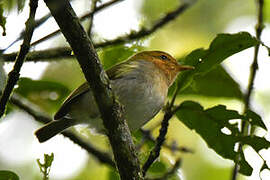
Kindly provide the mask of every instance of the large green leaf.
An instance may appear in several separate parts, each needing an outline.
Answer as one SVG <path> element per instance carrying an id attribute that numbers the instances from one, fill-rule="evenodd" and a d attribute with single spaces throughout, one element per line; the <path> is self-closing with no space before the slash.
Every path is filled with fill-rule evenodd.
<path id="1" fill-rule="evenodd" d="M 256 39 L 246 32 L 242 32 L 234 34 L 219 34 L 212 42 L 209 48 L 205 50 L 206 49 L 197 49 L 193 51 L 184 59 L 183 64 L 193 65 L 195 69 L 191 71 L 182 72 L 178 78 L 178 84 L 181 88 L 181 90 L 185 89 L 192 81 L 195 76 L 202 76 L 211 71 L 215 67 L 228 57 L 239 52 L 251 47 L 259 43 Z"/>
<path id="2" fill-rule="evenodd" d="M 18 88 L 15 89 L 15 92 L 21 95 L 35 103 L 48 112 L 51 113 L 55 112 L 56 110 L 67 96 L 70 92 L 70 90 L 65 86 L 59 83 L 50 81 L 40 80 L 32 80 L 28 78 L 21 78 L 18 83 Z"/>
<path id="3" fill-rule="evenodd" d="M 0 180 L 19 180 L 19 179 L 18 175 L 11 171 L 5 170 L 0 170 Z"/>
<path id="4" fill-rule="evenodd" d="M 212 69 L 211 71 L 204 75 L 200 76 L 195 76 L 190 86 L 189 86 L 180 93 L 182 95 L 190 94 L 193 95 L 198 95 L 214 97 L 220 97 L 231 98 L 242 99 L 243 96 L 239 85 L 227 72 L 222 66 L 218 65 L 218 66 Z"/>
<path id="5" fill-rule="evenodd" d="M 241 142 L 252 147 L 257 153 L 262 149 L 270 148 L 270 142 L 264 138 L 256 136 L 242 136 L 238 128 L 236 123 L 233 124 L 229 122 L 231 120 L 242 119 L 250 123 L 251 127 L 255 125 L 260 127 L 265 128 L 265 126 L 262 120 L 253 114 L 251 116 L 249 112 L 249 114 L 244 116 L 239 114 L 237 111 L 231 110 L 226 109 L 226 107 L 222 105 L 215 106 L 215 107 L 204 110 L 202 106 L 195 102 L 189 101 L 185 101 L 180 105 L 179 109 L 176 113 L 178 119 L 191 129 L 193 129 L 204 139 L 208 146 L 214 150 L 220 155 L 225 158 L 230 159 L 234 161 L 238 161 L 238 154 L 234 150 L 236 143 Z M 239 162 L 240 166 L 240 172 L 246 175 L 251 175 L 252 169 L 250 165 L 246 161 L 242 152 L 239 153 L 241 158 Z M 226 128 L 231 132 L 226 134 L 222 132 L 222 128 Z"/>

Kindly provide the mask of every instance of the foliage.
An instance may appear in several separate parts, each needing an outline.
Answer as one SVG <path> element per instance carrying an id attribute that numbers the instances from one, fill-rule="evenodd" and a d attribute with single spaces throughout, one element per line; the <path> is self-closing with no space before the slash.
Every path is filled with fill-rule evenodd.
<path id="1" fill-rule="evenodd" d="M 266 130 L 266 127 L 260 117 L 256 113 L 249 110 L 245 115 L 240 115 L 237 111 L 227 110 L 224 105 L 219 105 L 210 109 L 205 110 L 200 104 L 190 101 L 186 101 L 181 104 L 176 114 L 179 119 L 187 126 L 191 129 L 195 129 L 198 134 L 205 140 L 209 147 L 215 150 L 219 155 L 240 163 L 240 172 L 246 175 L 251 175 L 252 171 L 252 167 L 247 163 L 244 157 L 243 151 L 240 152 L 240 161 L 239 156 L 234 150 L 235 144 L 241 142 L 250 145 L 258 154 L 261 149 L 270 147 L 270 143 L 264 138 L 253 136 L 242 136 L 242 135 L 238 128 L 237 123 L 233 124 L 229 123 L 229 120 L 240 119 L 247 121 L 253 126 L 258 126 Z M 192 80 L 199 76 L 203 76 L 210 72 L 215 67 L 228 57 L 247 48 L 254 46 L 259 42 L 245 31 L 237 34 L 219 34 L 212 42 L 208 50 L 198 49 L 193 51 L 184 59 L 183 63 L 195 66 L 195 70 L 181 73 L 178 80 L 178 86 L 183 90 L 191 84 Z M 235 87 L 228 84 L 226 86 L 218 87 L 225 89 L 221 91 L 230 91 Z M 225 127 L 230 130 L 230 135 L 222 133 L 222 128 Z M 208 81 L 204 83 L 206 87 L 211 86 Z M 214 91 L 219 90 L 217 87 Z M 200 81 L 201 85 L 204 81 Z M 232 83 L 232 78 L 230 78 Z"/>
<path id="2" fill-rule="evenodd" d="M 230 120 L 242 119 L 248 122 L 253 126 L 258 126 L 266 130 L 266 128 L 263 122 L 254 112 L 250 111 L 245 115 L 240 115 L 237 111 L 231 110 L 227 110 L 225 106 L 220 105 L 204 110 L 202 106 L 195 102 L 189 101 L 185 101 L 180 105 L 179 109 L 176 114 L 179 119 L 188 127 L 195 130 L 206 142 L 210 148 L 214 150 L 220 155 L 225 158 L 230 159 L 234 161 L 238 161 L 238 156 L 234 149 L 236 143 L 241 142 L 245 144 L 250 145 L 258 154 L 261 149 L 266 149 L 270 147 L 270 143 L 264 138 L 256 136 L 242 136 L 237 123 L 230 123 Z M 243 155 L 243 151 L 240 152 L 242 158 L 239 160 L 240 166 L 240 172 L 246 175 L 251 175 L 252 169 L 248 164 L 245 159 Z M 221 129 L 226 128 L 230 132 L 227 134 L 223 133 Z"/>
<path id="3" fill-rule="evenodd" d="M 212 42 L 210 46 L 207 50 L 201 49 L 197 49 L 193 51 L 184 59 L 183 64 L 193 65 L 195 69 L 191 71 L 187 71 L 180 74 L 178 80 L 178 85 L 183 91 L 186 87 L 190 85 L 194 77 L 198 76 L 202 76 L 209 72 L 224 60 L 230 56 L 241 51 L 254 46 L 259 43 L 256 39 L 246 32 L 241 32 L 234 34 L 219 34 Z"/>
<path id="4" fill-rule="evenodd" d="M 43 175 L 43 180 L 48 180 L 49 178 L 49 174 L 51 169 L 52 163 L 54 159 L 54 155 L 52 152 L 51 155 L 45 154 L 44 155 L 44 163 L 41 163 L 39 158 L 38 160 L 37 158 L 37 162 L 40 169 L 40 171 Z"/>
<path id="5" fill-rule="evenodd" d="M 0 180 L 19 180 L 19 179 L 18 175 L 11 171 L 4 170 L 0 170 Z"/>
<path id="6" fill-rule="evenodd" d="M 196 95 L 214 97 L 234 98 L 237 99 L 242 100 L 243 96 L 243 95 L 240 89 L 239 85 L 221 65 L 218 65 L 204 75 L 200 76 L 195 76 L 192 81 L 190 85 L 179 94 L 179 96 L 192 95 Z"/>

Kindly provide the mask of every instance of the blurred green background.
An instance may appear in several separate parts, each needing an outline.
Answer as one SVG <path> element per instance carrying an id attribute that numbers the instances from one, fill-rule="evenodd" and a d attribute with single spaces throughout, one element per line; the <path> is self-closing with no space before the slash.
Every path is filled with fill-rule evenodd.
<path id="1" fill-rule="evenodd" d="M 143 50 L 158 50 L 167 51 L 179 60 L 196 48 L 207 48 L 217 34 L 225 32 L 239 32 L 256 24 L 256 5 L 254 0 L 199 0 L 176 19 L 149 36 L 145 38 L 128 43 L 97 49 L 100 59 L 106 69 L 127 58 L 136 52 Z M 42 145 L 38 144 L 33 135 L 34 130 L 41 126 L 28 116 L 20 112 L 17 116 L 18 109 L 11 107 L 10 113 L 0 123 L 0 133 L 5 134 L 0 142 L 0 169 L 8 169 L 17 173 L 21 179 L 33 180 L 42 178 L 35 159 L 42 158 L 44 152 L 54 152 L 56 157 L 51 170 L 50 179 L 80 180 L 85 179 L 97 180 L 106 179 L 119 179 L 115 172 L 107 166 L 97 162 L 93 156 L 88 154 L 66 139 L 60 137 Z M 161 156 L 151 169 L 149 175 L 151 177 L 158 177 L 170 169 L 178 158 L 182 159 L 181 169 L 170 179 L 205 180 L 230 180 L 233 162 L 222 158 L 209 148 L 199 135 L 186 127 L 174 117 L 170 122 L 169 131 L 167 135 L 167 144 L 173 144 L 190 149 L 195 153 L 188 153 L 173 151 L 163 147 Z M 38 80 L 34 80 L 27 78 L 20 80 L 17 92 L 39 106 L 42 110 L 50 115 L 55 113 L 67 95 L 84 81 L 80 68 L 75 60 L 63 59 L 48 63 Z M 110 37 L 115 38 L 120 35 L 126 34 L 133 29 L 140 29 L 140 27 L 150 27 L 167 13 L 177 8 L 181 3 L 190 1 L 168 0 L 126 0 L 114 6 L 106 14 L 107 9 L 99 13 L 98 17 L 94 20 L 93 39 L 98 42 L 104 39 L 102 32 L 110 33 L 110 29 L 101 30 L 99 26 L 95 26 L 98 20 L 103 20 L 104 29 L 109 20 L 108 14 L 120 14 L 119 18 L 127 16 L 137 23 L 130 27 L 126 27 L 125 21 L 120 19 L 114 19 L 113 25 L 120 29 L 125 28 L 127 32 L 118 31 L 123 34 L 114 33 Z M 216 86 L 218 81 L 215 77 L 223 77 L 224 83 L 210 93 L 198 83 L 197 88 L 193 86 L 177 98 L 177 103 L 187 100 L 193 100 L 201 103 L 205 108 L 224 103 L 230 109 L 241 111 L 243 106 L 241 101 L 242 95 L 240 90 L 245 89 L 246 83 L 237 79 L 236 75 L 231 73 L 229 64 L 225 69 L 219 67 L 211 72 L 212 74 L 201 80 L 213 82 L 212 86 Z M 12 0 L 3 0 L 4 13 L 8 18 L 6 23 L 15 24 L 9 16 L 21 16 L 28 11 L 27 6 L 28 2 Z M 110 152 L 109 143 L 106 137 L 91 133 L 82 126 L 73 131 L 79 132 L 83 138 L 87 139 L 100 149 Z M 270 104 L 266 102 L 269 97 L 269 91 L 256 89 L 256 102 L 260 108 L 254 108 L 266 113 L 261 116 L 265 119 L 270 115 L 266 111 Z M 78 1 L 74 0 L 73 5 L 78 15 L 90 10 L 91 0 Z M 162 112 L 143 128 L 153 130 L 154 138 L 158 135 L 159 126 L 162 116 Z M 50 43 L 38 45 L 41 50 L 49 47 L 67 45 L 61 36 L 48 41 Z M 148 142 L 142 146 L 139 156 L 143 162 L 154 144 Z M 269 35 L 270 7 L 270 1 L 266 0 L 265 5 L 265 12 L 266 30 Z M 8 135 L 8 129 L 19 124 L 23 127 L 27 126 L 26 130 L 20 132 L 16 131 Z M 259 179 L 258 170 L 249 178 L 242 176 L 238 179 Z M 9 147 L 13 150 L 15 157 L 26 156 L 24 159 L 5 157 L 14 155 L 7 153 Z M 140 144 L 140 135 L 138 131 L 134 136 L 135 143 Z M 228 83 L 233 84 L 234 88 L 232 92 L 225 90 Z M 44 35 L 48 33 L 45 28 L 52 22 L 40 27 Z M 10 125 L 6 124 L 13 119 L 21 119 L 20 123 L 16 121 Z M 9 32 L 11 25 L 7 27 L 7 37 L 11 36 Z M 47 9 L 44 4 L 38 8 L 43 8 L 42 13 Z M 38 63 L 30 65 L 34 68 L 38 68 Z M 88 28 L 88 21 L 83 25 Z M 56 158 L 63 155 L 67 158 Z M 240 70 L 248 72 L 248 68 Z M 29 139 L 21 140 L 24 136 Z M 253 60 L 251 55 L 248 60 Z M 5 65 L 6 71 L 9 65 Z M 28 120 L 32 123 L 24 123 Z M 2 35 L 1 39 L 7 38 Z M 6 141 L 11 140 L 8 145 Z M 254 33 L 253 28 L 250 33 Z M 16 39 L 13 34 L 12 39 Z M 8 45 L 0 44 L 4 47 Z M 18 154 L 14 149 L 18 149 Z M 76 168 L 71 167 L 76 164 Z M 77 150 L 72 151 L 73 147 Z M 58 144 L 56 148 L 52 147 Z M 16 140 L 12 140 L 16 136 Z M 56 171 L 64 171 L 60 173 Z"/>

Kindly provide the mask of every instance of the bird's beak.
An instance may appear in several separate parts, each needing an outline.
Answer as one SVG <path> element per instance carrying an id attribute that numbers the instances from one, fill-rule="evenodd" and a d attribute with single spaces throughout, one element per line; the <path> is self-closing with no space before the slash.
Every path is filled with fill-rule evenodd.
<path id="1" fill-rule="evenodd" d="M 178 65 L 177 68 L 179 71 L 190 70 L 195 69 L 195 67 L 187 65 Z"/>

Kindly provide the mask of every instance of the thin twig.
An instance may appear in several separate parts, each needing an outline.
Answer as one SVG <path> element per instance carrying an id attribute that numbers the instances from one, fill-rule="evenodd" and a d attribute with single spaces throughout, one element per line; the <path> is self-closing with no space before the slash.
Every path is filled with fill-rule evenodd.
<path id="1" fill-rule="evenodd" d="M 181 14 L 193 4 L 191 3 L 185 3 L 181 5 L 177 8 L 177 9 L 167 14 L 153 25 L 150 29 L 148 29 L 145 27 L 144 27 L 140 30 L 136 32 L 131 32 L 130 34 L 123 36 L 117 38 L 117 39 L 109 41 L 106 41 L 102 43 L 99 43 L 95 46 L 101 48 L 103 48 L 104 47 L 122 43 L 128 42 L 133 40 L 142 38 L 147 36 L 153 33 L 173 20 Z"/>
<path id="2" fill-rule="evenodd" d="M 192 5 L 193 4 L 185 4 L 181 5 L 175 10 L 169 13 L 155 23 L 156 24 L 149 29 L 148 29 L 144 27 L 140 30 L 136 32 L 131 32 L 130 34 L 116 38 L 116 39 L 94 44 L 95 49 L 96 48 L 102 48 L 126 42 L 129 42 L 133 40 L 143 38 L 153 33 L 173 20 L 178 16 L 183 13 L 186 9 Z M 46 50 L 30 52 L 30 53 L 26 60 L 29 61 L 41 61 L 56 60 L 56 58 L 68 58 L 75 57 L 70 53 L 72 52 L 71 48 L 67 47 L 62 47 L 58 48 L 55 48 Z M 15 57 L 15 53 L 10 53 L 12 54 L 3 54 L 2 56 L 5 62 L 12 62 Z M 43 38 L 31 44 L 35 46 L 38 41 L 43 41 Z M 56 33 L 60 33 L 60 29 L 59 32 L 54 32 Z M 81 19 L 85 17 L 87 16 L 83 16 Z M 55 35 L 50 34 L 53 36 Z"/>
<path id="3" fill-rule="evenodd" d="M 51 15 L 49 12 L 48 14 L 39 19 L 34 22 L 34 28 L 37 28 L 38 27 L 47 21 L 51 16 Z M 24 29 L 22 32 L 21 30 L 19 37 L 16 39 L 4 49 L 3 48 L 3 52 L 10 48 L 12 46 L 17 42 L 22 39 L 23 39 L 24 35 L 25 37 L 25 32 L 26 32 Z"/>
<path id="4" fill-rule="evenodd" d="M 91 13 L 88 13 L 84 15 L 79 19 L 81 22 L 87 19 L 92 17 L 95 13 L 97 13 L 102 10 L 111 6 L 124 0 L 112 0 L 99 6 L 94 9 L 96 10 L 89 12 Z M 51 38 L 58 34 L 60 34 L 61 30 L 59 29 L 47 35 L 36 41 L 31 44 L 31 46 L 34 46 Z"/>
<path id="5" fill-rule="evenodd" d="M 35 17 L 36 11 L 38 4 L 38 0 L 30 0 L 29 4 L 30 8 L 29 18 L 26 22 L 25 34 L 23 42 L 19 53 L 17 57 L 12 71 L 9 73 L 7 82 L 4 90 L 0 100 L 0 118 L 2 117 L 5 111 L 6 104 L 9 98 L 11 93 L 19 78 L 20 74 L 20 70 L 24 62 L 24 60 L 30 48 L 30 42 L 33 34 L 34 28 L 34 24 L 33 24 Z"/>
<path id="6" fill-rule="evenodd" d="M 258 68 L 258 55 L 260 44 L 258 44 L 257 46 L 256 44 L 254 51 L 254 55 L 253 62 L 250 68 L 249 81 L 247 88 L 247 91 L 245 95 L 244 102 L 244 113 L 248 111 L 250 108 L 250 103 L 251 95 L 253 91 L 254 87 L 254 82 Z M 263 10 L 264 0 L 255 0 L 257 1 L 258 9 L 257 20 L 257 24 L 255 28 L 256 32 L 256 37 L 260 42 L 261 38 L 261 34 L 264 27 L 263 20 Z M 243 135 L 248 135 L 249 131 L 248 133 L 249 125 L 245 122 L 247 121 L 242 121 L 240 130 Z M 236 180 L 237 178 L 238 173 L 239 169 L 239 165 L 237 161 L 236 161 L 233 169 L 232 176 L 231 180 Z M 240 142 L 238 148 L 237 152 L 240 153 L 243 149 L 243 144 L 241 143 Z"/>
<path id="7" fill-rule="evenodd" d="M 144 163 L 142 171 L 143 171 L 143 176 L 145 176 L 147 171 L 149 168 L 158 157 L 159 157 L 161 148 L 165 140 L 165 137 L 167 133 L 168 129 L 169 121 L 174 114 L 172 114 L 170 109 L 167 108 L 163 120 L 161 124 L 161 126 L 155 147 L 154 148 L 150 153 L 150 154 L 146 162 Z"/>
<path id="8" fill-rule="evenodd" d="M 90 17 L 89 18 L 89 25 L 87 31 L 89 37 L 91 37 L 93 24 L 94 14 L 95 13 L 92 13 Z M 95 12 L 97 7 L 97 2 L 100 0 L 92 0 L 91 3 L 91 12 L 94 12 Z"/>
<path id="9" fill-rule="evenodd" d="M 102 151 L 97 149 L 91 144 L 87 142 L 69 130 L 64 130 L 66 131 L 61 132 L 61 134 L 68 138 L 76 144 L 78 145 L 92 155 L 100 162 L 108 165 L 115 168 L 115 164 L 108 153 Z M 37 121 L 45 124 L 51 122 L 52 120 L 49 116 L 44 113 L 42 113 L 38 107 L 30 102 L 24 98 L 16 94 L 13 94 L 10 99 L 10 103 L 11 103 L 17 107 L 24 111 L 30 115 Z"/>

